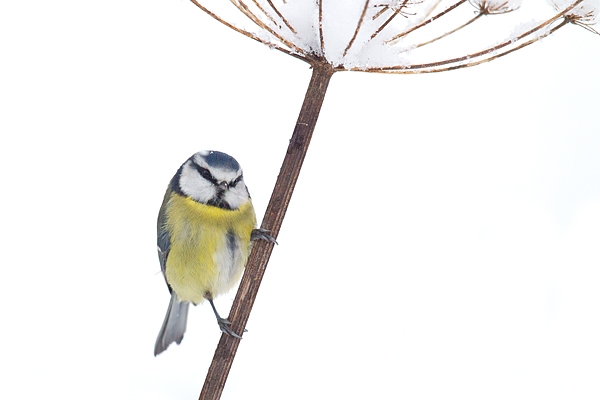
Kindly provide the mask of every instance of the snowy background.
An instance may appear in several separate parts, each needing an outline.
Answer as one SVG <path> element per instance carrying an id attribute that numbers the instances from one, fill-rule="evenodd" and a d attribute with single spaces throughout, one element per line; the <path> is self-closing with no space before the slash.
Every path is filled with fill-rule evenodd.
<path id="1" fill-rule="evenodd" d="M 305 164 L 222 399 L 598 399 L 600 395 L 600 67 L 600 37 L 572 25 L 537 44 L 496 61 L 466 70 L 419 76 L 391 76 L 340 72 L 333 77 Z M 169 300 L 156 255 L 155 220 L 166 185 L 181 163 L 198 149 L 225 150 L 240 161 L 260 219 L 268 201 L 310 77 L 308 65 L 226 29 L 185 0 L 31 1 L 0 4 L 0 160 L 2 216 L 1 365 L 3 372 L 1 399 L 196 399 L 220 335 L 209 306 L 192 308 L 185 340 L 155 359 L 152 349 Z M 226 316 L 235 292 L 217 299 L 217 307 Z"/>

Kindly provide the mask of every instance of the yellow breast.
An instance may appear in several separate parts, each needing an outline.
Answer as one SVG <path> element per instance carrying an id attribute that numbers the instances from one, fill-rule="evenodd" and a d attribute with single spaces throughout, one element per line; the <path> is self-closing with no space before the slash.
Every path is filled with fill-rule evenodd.
<path id="1" fill-rule="evenodd" d="M 215 297 L 231 289 L 240 278 L 249 254 L 251 233 L 257 223 L 251 199 L 237 210 L 228 210 L 202 204 L 173 192 L 166 210 L 166 226 L 171 238 L 171 245 L 166 265 L 166 279 L 182 301 L 189 301 L 197 304 L 202 302 L 205 295 Z"/>

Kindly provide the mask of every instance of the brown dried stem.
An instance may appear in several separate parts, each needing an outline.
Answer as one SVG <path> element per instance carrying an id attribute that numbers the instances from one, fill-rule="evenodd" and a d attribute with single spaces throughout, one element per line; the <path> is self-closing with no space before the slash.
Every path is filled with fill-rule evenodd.
<path id="1" fill-rule="evenodd" d="M 449 71 L 479 65 L 493 60 L 521 49 L 542 39 L 542 38 L 555 32 L 559 29 L 568 24 L 570 22 L 565 19 L 558 25 L 550 30 L 546 35 L 534 38 L 515 47 L 503 52 L 497 53 L 487 58 L 463 64 L 450 66 L 443 68 L 423 70 L 407 70 L 403 71 L 399 70 L 367 70 L 366 72 L 397 74 L 417 74 Z"/>
<path id="2" fill-rule="evenodd" d="M 293 133 L 275 186 L 264 216 L 261 227 L 270 231 L 273 237 L 277 238 L 305 157 L 318 117 L 330 79 L 335 71 L 328 63 L 315 63 L 313 67 L 313 72 L 299 116 Z M 273 243 L 260 240 L 254 244 L 243 276 L 229 315 L 232 330 L 242 336 L 273 248 Z M 216 400 L 220 398 L 241 339 L 227 335 L 223 333 L 208 371 L 199 400 Z"/>
<path id="3" fill-rule="evenodd" d="M 349 50 L 351 48 L 355 41 L 359 31 L 362 25 L 368 8 L 369 2 L 371 0 L 365 0 L 365 4 L 364 6 L 356 28 L 352 37 L 344 51 L 342 57 L 345 57 Z"/>
<path id="4" fill-rule="evenodd" d="M 583 28 L 595 34 L 600 34 L 600 33 L 590 26 L 595 24 L 595 11 L 590 11 L 584 15 L 579 15 L 571 14 L 565 15 L 565 19 L 570 23 Z"/>
<path id="5" fill-rule="evenodd" d="M 421 21 L 425 21 L 424 20 L 429 18 L 429 16 L 438 6 L 442 1 L 443 0 L 435 0 L 435 4 L 432 0 L 432 4 L 430 7 L 428 11 L 427 11 L 420 17 Z"/>
<path id="6" fill-rule="evenodd" d="M 296 31 L 283 15 L 281 13 L 278 9 L 272 2 L 272 0 L 267 0 L 268 3 L 274 11 L 283 22 L 288 28 L 291 32 L 295 34 L 297 33 Z"/>
<path id="7" fill-rule="evenodd" d="M 403 8 L 405 8 L 409 2 L 411 0 L 404 0 L 401 6 L 400 6 L 396 9 L 394 11 L 390 17 L 374 32 L 370 38 L 370 40 L 374 39 L 396 16 L 402 12 Z"/>
<path id="8" fill-rule="evenodd" d="M 254 14 L 242 0 L 232 0 L 232 3 L 245 15 L 260 28 L 265 30 L 275 37 L 282 43 L 290 49 L 298 53 L 305 55 L 306 53 L 303 49 L 297 46 L 293 43 L 284 38 L 284 37 L 270 27 Z"/>
<path id="9" fill-rule="evenodd" d="M 484 0 L 479 6 L 478 14 L 466 22 L 447 32 L 435 38 L 425 42 L 418 44 L 412 48 L 418 48 L 435 42 L 448 36 L 453 34 L 458 31 L 468 26 L 477 20 L 482 16 L 487 15 L 502 14 L 506 13 L 511 12 L 517 9 L 519 7 L 512 9 L 508 8 L 508 2 L 505 2 L 500 5 L 495 7 L 491 6 Z"/>
<path id="10" fill-rule="evenodd" d="M 600 35 L 600 32 L 599 32 L 593 28 L 588 24 L 583 23 L 576 21 L 569 21 L 570 23 L 574 23 L 573 24 L 583 28 L 595 34 Z"/>
<path id="11" fill-rule="evenodd" d="M 252 0 L 252 1 L 259 10 L 275 25 L 281 27 L 279 23 L 276 21 L 275 21 L 274 17 L 263 8 L 258 1 L 259 0 Z"/>
<path id="12" fill-rule="evenodd" d="M 450 35 L 466 27 L 474 22 L 478 19 L 485 14 L 481 13 L 477 14 L 477 15 L 461 25 L 435 38 L 417 45 L 413 48 L 418 48 L 432 43 Z"/>
<path id="13" fill-rule="evenodd" d="M 215 14 L 201 4 L 196 0 L 191 0 L 192 4 L 193 3 L 203 11 L 214 19 L 231 29 L 245 36 L 262 43 L 268 45 L 271 43 L 266 42 L 255 35 L 236 26 L 226 21 Z"/>
<path id="14" fill-rule="evenodd" d="M 319 16 L 319 36 L 321 53 L 324 57 L 325 53 L 325 47 L 323 31 L 323 8 L 322 10 L 323 4 L 323 0 L 318 0 Z"/>
<path id="15" fill-rule="evenodd" d="M 189 0 L 207 14 L 214 19 L 229 28 L 249 38 L 259 42 L 284 53 L 303 60 L 309 62 L 312 58 L 307 54 L 300 53 L 299 55 L 296 51 L 292 51 L 291 48 L 285 48 L 275 43 L 265 41 L 252 33 L 238 27 L 228 22 L 212 12 L 196 0 Z"/>
<path id="16" fill-rule="evenodd" d="M 415 30 L 420 28 L 436 20 L 454 9 L 469 0 L 461 0 L 447 8 L 433 17 L 424 21 L 401 33 L 396 35 L 387 41 L 385 42 L 389 43 L 394 41 L 414 31 Z"/>

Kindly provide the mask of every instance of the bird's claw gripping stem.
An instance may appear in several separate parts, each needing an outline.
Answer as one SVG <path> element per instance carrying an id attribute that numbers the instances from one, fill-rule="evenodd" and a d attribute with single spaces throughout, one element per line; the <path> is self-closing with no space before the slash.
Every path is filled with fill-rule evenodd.
<path id="1" fill-rule="evenodd" d="M 261 239 L 271 243 L 278 244 L 276 240 L 271 236 L 270 235 L 271 231 L 261 228 L 253 229 L 253 230 L 251 234 L 251 241 L 255 241 Z"/>

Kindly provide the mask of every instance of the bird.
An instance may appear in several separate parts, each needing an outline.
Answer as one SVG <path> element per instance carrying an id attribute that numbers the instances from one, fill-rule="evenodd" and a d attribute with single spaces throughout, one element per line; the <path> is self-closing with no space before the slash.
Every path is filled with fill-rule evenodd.
<path id="1" fill-rule="evenodd" d="M 157 242 L 160 267 L 171 295 L 168 310 L 156 341 L 154 352 L 155 356 L 165 351 L 171 343 L 181 344 L 186 329 L 189 306 L 201 304 L 206 300 L 210 303 L 221 331 L 227 335 L 242 338 L 230 329 L 230 321 L 220 316 L 213 302 L 216 297 L 227 292 L 240 280 L 254 240 L 261 239 L 275 242 L 267 230 L 255 228 L 256 218 L 250 194 L 245 184 L 240 164 L 232 157 L 222 152 L 212 150 L 196 152 L 181 165 L 167 187 L 157 220 Z"/>

